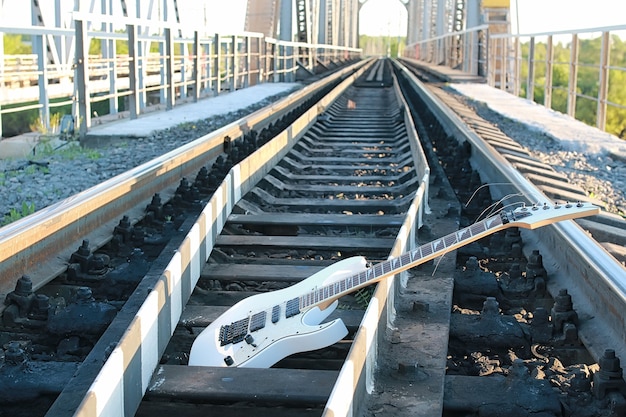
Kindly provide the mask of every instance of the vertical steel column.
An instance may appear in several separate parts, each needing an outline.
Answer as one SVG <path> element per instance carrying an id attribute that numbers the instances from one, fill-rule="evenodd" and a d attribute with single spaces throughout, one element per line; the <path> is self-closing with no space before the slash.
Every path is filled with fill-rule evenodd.
<path id="1" fill-rule="evenodd" d="M 466 37 L 465 45 L 463 45 L 464 56 L 462 58 L 464 62 L 464 69 L 473 74 L 478 74 L 478 63 L 480 58 L 479 53 L 479 48 L 474 46 L 474 40 L 477 44 L 479 41 L 474 31 L 472 34 Z M 481 7 L 481 2 L 478 0 L 465 0 L 465 14 L 466 29 L 470 29 L 482 24 L 483 22 Z M 477 63 L 474 70 L 473 62 Z M 494 84 L 495 82 L 495 67 L 494 69 Z"/>
<path id="2" fill-rule="evenodd" d="M 221 86 L 221 76 L 220 65 L 221 57 L 220 59 L 221 51 L 221 40 L 219 34 L 215 34 L 214 39 L 214 64 L 213 73 L 214 81 L 214 95 L 216 96 L 220 94 Z"/>
<path id="3" fill-rule="evenodd" d="M 273 51 L 273 82 L 276 82 L 275 83 L 280 81 L 279 66 L 279 60 L 280 56 L 279 51 L 279 47 L 278 43 L 274 43 L 273 46 L 274 50 Z"/>
<path id="4" fill-rule="evenodd" d="M 532 101 L 534 100 L 534 84 L 535 62 L 535 38 L 534 36 L 530 38 L 529 53 L 528 62 L 528 66 L 527 85 L 526 98 Z"/>
<path id="5" fill-rule="evenodd" d="M 40 109 L 40 118 L 48 133 L 50 129 L 50 114 L 49 97 L 47 92 L 48 88 L 48 66 L 45 52 L 47 43 L 46 35 L 37 35 L 32 38 L 37 40 L 33 46 L 37 56 L 38 75 L 38 79 L 39 101 L 42 107 Z"/>
<path id="6" fill-rule="evenodd" d="M 550 34 L 547 39 L 546 62 L 546 68 L 544 92 L 544 106 L 547 108 L 551 108 L 552 95 L 553 73 L 554 50 L 553 45 L 553 38 Z"/>
<path id="7" fill-rule="evenodd" d="M 196 29 L 194 32 L 193 57 L 193 102 L 197 102 L 200 96 L 200 81 L 201 77 L 200 64 L 200 56 L 201 50 L 199 33 Z"/>
<path id="8" fill-rule="evenodd" d="M 436 18 L 435 22 L 436 30 L 436 35 L 440 36 L 448 34 L 448 30 L 445 19 L 448 11 L 447 8 L 447 0 L 438 0 L 438 3 L 436 11 Z M 444 63 L 446 60 L 447 51 L 445 49 L 445 43 L 443 38 L 436 40 L 435 64 L 439 65 Z"/>
<path id="9" fill-rule="evenodd" d="M 41 107 L 39 111 L 39 117 L 46 129 L 50 129 L 50 120 L 49 99 L 47 93 L 47 73 L 44 78 L 44 71 L 46 70 L 48 62 L 54 63 L 54 59 L 51 53 L 51 49 L 47 43 L 46 35 L 36 35 L 31 38 L 33 52 L 37 55 L 38 77 L 39 101 Z M 33 26 L 45 26 L 42 13 L 37 2 L 31 2 L 31 18 Z"/>
<path id="10" fill-rule="evenodd" d="M 165 60 L 165 66 L 166 100 L 166 109 L 170 110 L 174 107 L 175 101 L 174 69 L 174 45 L 173 36 L 171 28 L 168 27 L 164 29 L 165 47 L 165 51 L 166 55 Z"/>
<path id="11" fill-rule="evenodd" d="M 508 74 L 508 38 L 501 38 L 500 57 L 500 90 L 506 91 L 508 82 L 507 78 Z"/>
<path id="12" fill-rule="evenodd" d="M 430 38 L 431 24 L 431 19 L 432 7 L 431 0 L 425 0 L 423 9 L 422 22 L 422 33 L 421 40 L 426 40 Z M 423 60 L 428 61 L 429 57 L 429 45 L 423 43 L 420 49 L 420 55 L 419 59 Z"/>
<path id="13" fill-rule="evenodd" d="M 142 30 L 145 30 L 147 35 L 149 29 L 148 27 L 144 28 L 142 26 L 138 25 L 136 29 L 136 46 L 137 62 L 136 66 L 137 70 L 137 85 L 139 112 L 140 114 L 145 109 L 147 101 L 147 94 L 144 90 L 146 86 L 146 80 L 145 80 L 147 68 L 147 58 L 148 52 L 146 48 L 148 42 L 139 40 L 139 35 L 141 35 Z M 136 0 L 136 19 L 141 20 L 141 8 L 142 0 Z"/>
<path id="14" fill-rule="evenodd" d="M 88 47 L 89 43 L 86 35 L 85 22 L 82 20 L 75 20 L 76 45 L 75 52 L 76 56 L 75 61 L 76 75 L 75 80 L 78 99 L 78 113 L 79 135 L 82 140 L 86 136 L 88 129 L 91 125 L 91 112 L 88 85 L 87 81 L 88 77 L 87 73 L 88 69 Z"/>
<path id="15" fill-rule="evenodd" d="M 329 0 L 319 0 L 318 23 L 318 36 L 316 42 L 319 44 L 327 44 L 328 21 L 327 23 L 328 2 Z"/>
<path id="16" fill-rule="evenodd" d="M 493 51 L 495 49 L 493 45 L 496 40 L 491 38 L 487 37 L 486 41 L 487 45 L 486 55 L 487 63 L 486 72 L 487 70 L 487 82 L 490 87 L 495 87 L 495 63 Z"/>
<path id="17" fill-rule="evenodd" d="M 119 111 L 118 97 L 116 87 L 117 74 L 116 57 L 116 43 L 114 39 L 105 39 L 101 41 L 101 48 L 103 57 L 106 61 L 107 70 L 109 82 L 109 93 L 112 97 L 108 100 L 109 104 L 109 114 L 117 114 Z M 101 15 L 113 15 L 113 0 L 101 0 Z M 105 21 L 101 25 L 102 32 L 107 33 L 105 32 L 113 33 L 114 31 L 112 22 L 106 23 Z"/>
<path id="18" fill-rule="evenodd" d="M 130 95 L 128 99 L 129 101 L 129 110 L 131 119 L 137 119 L 140 109 L 140 97 L 138 87 L 139 69 L 138 56 L 138 49 L 137 38 L 138 33 L 137 26 L 133 24 L 127 24 L 128 43 L 129 55 L 129 85 Z"/>
<path id="19" fill-rule="evenodd" d="M 258 83 L 262 83 L 266 80 L 264 79 L 266 72 L 265 62 L 266 44 L 264 38 L 258 36 L 257 40 L 258 44 L 258 54 L 257 58 L 258 66 Z"/>
<path id="20" fill-rule="evenodd" d="M 281 0 L 280 13 L 280 30 L 279 39 L 284 41 L 293 42 L 293 27 L 292 23 L 293 17 L 293 4 L 294 0 Z M 293 46 L 282 46 L 283 54 L 282 65 L 280 66 L 283 71 L 283 81 L 288 82 L 292 82 L 295 68 L 295 60 L 293 56 Z"/>
<path id="21" fill-rule="evenodd" d="M 249 87 L 251 82 L 251 74 L 250 74 L 252 66 L 251 63 L 251 52 L 252 54 L 251 45 L 251 36 L 244 36 L 246 53 L 245 58 L 245 73 L 243 89 Z"/>
<path id="22" fill-rule="evenodd" d="M 204 81 L 203 84 L 203 90 L 210 89 L 212 85 L 211 79 L 211 47 L 209 43 L 203 44 L 203 52 L 205 57 L 204 62 L 205 62 L 203 76 Z"/>
<path id="23" fill-rule="evenodd" d="M 609 32 L 603 32 L 602 35 L 601 52 L 599 74 L 599 88 L 597 106 L 597 113 L 596 126 L 600 129 L 604 131 L 606 127 L 606 118 L 608 94 L 609 74 L 610 50 L 610 36 Z"/>
<path id="24" fill-rule="evenodd" d="M 568 88 L 567 113 L 570 117 L 575 117 L 576 110 L 577 90 L 578 61 L 579 57 L 579 47 L 578 36 L 575 32 L 572 36 L 570 51 L 569 71 Z"/>
<path id="25" fill-rule="evenodd" d="M 238 39 L 237 35 L 233 35 L 231 40 L 232 46 L 231 64 L 232 72 L 232 81 L 230 85 L 230 91 L 232 92 L 236 91 L 238 82 L 238 77 L 239 73 L 238 68 Z"/>

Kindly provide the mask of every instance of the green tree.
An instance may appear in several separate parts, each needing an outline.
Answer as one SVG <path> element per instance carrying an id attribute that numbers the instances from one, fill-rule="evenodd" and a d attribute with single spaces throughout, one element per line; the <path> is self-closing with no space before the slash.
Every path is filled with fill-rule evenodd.
<path id="1" fill-rule="evenodd" d="M 3 37 L 4 51 L 5 55 L 32 54 L 32 47 L 26 41 L 25 36 L 18 34 L 5 34 Z"/>
<path id="2" fill-rule="evenodd" d="M 597 101 L 592 98 L 598 97 L 599 85 L 599 65 L 602 39 L 598 37 L 591 39 L 579 39 L 579 55 L 576 88 L 578 96 L 576 100 L 576 118 L 592 126 L 596 126 L 597 108 Z M 609 81 L 607 98 L 609 102 L 622 106 L 626 106 L 626 43 L 616 35 L 612 35 L 611 40 Z M 564 113 L 567 111 L 567 94 L 570 76 L 569 62 L 571 45 L 558 43 L 553 48 L 552 91 L 551 108 Z M 540 104 L 544 104 L 546 77 L 546 66 L 545 62 L 547 48 L 545 43 L 538 41 L 535 45 L 535 54 L 534 101 Z M 615 135 L 622 137 L 626 136 L 626 110 L 610 104 L 607 109 L 606 126 L 606 131 Z M 525 98 L 527 89 L 529 43 L 523 43 L 521 47 L 522 58 L 520 95 Z"/>
<path id="3" fill-rule="evenodd" d="M 376 36 L 360 35 L 359 40 L 359 47 L 363 49 L 365 56 L 385 56 L 389 53 L 390 57 L 398 57 L 398 50 L 402 51 L 406 44 L 406 37 L 388 36 Z"/>

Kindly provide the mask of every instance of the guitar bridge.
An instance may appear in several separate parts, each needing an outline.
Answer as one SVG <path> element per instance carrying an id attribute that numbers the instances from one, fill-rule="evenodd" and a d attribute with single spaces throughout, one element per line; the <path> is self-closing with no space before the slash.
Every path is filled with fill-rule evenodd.
<path id="1" fill-rule="evenodd" d="M 218 338 L 220 342 L 220 346 L 224 346 L 230 343 L 237 343 L 243 340 L 248 332 L 248 326 L 249 320 L 246 318 L 232 323 L 229 325 L 221 326 Z"/>

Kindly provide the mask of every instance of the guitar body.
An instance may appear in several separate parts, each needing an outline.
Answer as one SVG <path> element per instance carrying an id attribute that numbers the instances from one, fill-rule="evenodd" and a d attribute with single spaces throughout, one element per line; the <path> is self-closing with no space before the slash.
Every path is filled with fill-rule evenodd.
<path id="1" fill-rule="evenodd" d="M 260 368 L 269 367 L 284 358 L 295 353 L 323 348 L 341 340 L 348 332 L 341 319 L 321 323 L 337 308 L 338 300 L 330 301 L 322 305 L 295 311 L 292 302 L 302 295 L 363 271 L 368 267 L 364 257 L 356 256 L 338 262 L 320 271 L 308 278 L 288 288 L 252 296 L 239 302 L 228 310 L 201 332 L 192 345 L 189 360 L 190 366 L 219 366 L 253 367 Z"/>
<path id="2" fill-rule="evenodd" d="M 322 348 L 337 342 L 347 334 L 347 330 L 341 319 L 323 322 L 335 309 L 341 296 L 387 277 L 406 270 L 471 242 L 508 227 L 519 227 L 533 229 L 558 221 L 582 217 L 599 213 L 599 208 L 591 204 L 578 202 L 565 204 L 521 206 L 511 211 L 504 211 L 436 240 L 395 258 L 384 261 L 368 268 L 364 257 L 358 256 L 339 261 L 293 286 L 280 290 L 256 295 L 240 301 L 206 328 L 195 340 L 190 353 L 189 365 L 202 366 L 269 367 L 291 354 Z"/>

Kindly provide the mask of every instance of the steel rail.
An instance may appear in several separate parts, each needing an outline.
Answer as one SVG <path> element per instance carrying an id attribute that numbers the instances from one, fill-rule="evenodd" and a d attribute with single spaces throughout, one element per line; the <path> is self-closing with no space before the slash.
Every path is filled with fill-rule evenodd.
<path id="1" fill-rule="evenodd" d="M 395 308 L 395 297 L 401 289 L 406 289 L 407 281 L 407 272 L 403 272 L 382 280 L 379 284 L 367 308 L 350 350 L 322 415 L 326 417 L 346 417 L 357 415 L 364 398 L 374 390 L 374 376 L 378 355 L 378 345 L 388 332 L 394 330 Z M 417 231 L 422 225 L 422 215 L 429 213 L 428 198 L 430 168 L 425 154 L 421 146 L 409 108 L 398 85 L 397 79 L 394 74 L 394 88 L 400 109 L 404 109 L 404 122 L 411 146 L 411 151 L 417 176 L 420 180 L 418 188 L 393 245 L 388 260 L 399 256 L 416 248 Z M 441 382 L 443 387 L 443 374 Z"/>
<path id="2" fill-rule="evenodd" d="M 128 215 L 134 222 L 142 216 L 145 207 L 155 193 L 172 194 L 181 178 L 196 173 L 202 166 L 222 153 L 225 139 L 238 138 L 252 129 L 261 129 L 273 120 L 282 116 L 328 85 L 362 69 L 370 61 L 361 61 L 297 91 L 274 104 L 221 128 L 190 143 L 122 174 L 1 228 L 0 235 L 0 297 L 4 298 L 8 292 L 13 290 L 18 279 L 28 270 L 33 283 L 33 290 L 38 289 L 65 270 L 70 255 L 78 248 L 84 239 L 89 239 L 91 247 L 98 248 L 110 240 L 110 233 L 123 215 Z"/>
<path id="3" fill-rule="evenodd" d="M 132 307 L 122 309 L 84 363 L 100 363 L 102 354 L 111 340 L 115 340 L 115 346 L 101 368 L 95 372 L 89 365 L 80 368 L 48 411 L 47 416 L 132 416 L 136 411 L 184 308 L 185 304 L 199 277 L 202 267 L 208 258 L 217 238 L 236 202 L 258 182 L 289 150 L 301 136 L 350 84 L 372 64 L 372 60 L 363 62 L 343 72 L 352 72 L 326 96 L 302 115 L 290 126 L 247 158 L 232 168 L 205 207 L 178 248 L 173 250 L 172 258 L 163 271 L 155 272 L 140 284 L 143 291 L 137 290 L 126 304 Z M 236 123 L 230 128 L 240 132 L 243 128 L 242 124 Z M 226 132 L 221 128 L 215 140 L 221 140 Z M 259 123 L 260 114 L 249 119 Z M 205 141 L 199 140 L 194 144 L 201 145 Z M 271 109 L 285 108 L 281 104 Z M 121 332 L 121 339 L 114 336 Z"/>
<path id="4" fill-rule="evenodd" d="M 533 231 L 521 231 L 525 240 L 541 248 L 545 266 L 551 278 L 548 282 L 548 290 L 555 296 L 561 288 L 567 288 L 582 319 L 579 330 L 580 337 L 596 361 L 600 359 L 606 348 L 615 349 L 617 356 L 626 357 L 626 337 L 623 330 L 626 326 L 626 317 L 623 313 L 626 308 L 626 269 L 576 223 L 571 220 L 561 222 Z M 470 164 L 480 173 L 481 180 L 488 184 L 494 199 L 505 199 L 515 195 L 516 200 L 532 204 L 549 200 L 536 186 L 529 181 L 499 153 L 462 122 L 461 118 L 445 105 L 401 63 L 395 62 L 402 74 L 410 80 L 415 91 L 433 112 L 447 133 L 461 142 L 466 141 L 472 145 Z M 571 278 L 580 276 L 583 280 L 577 281 Z"/>

